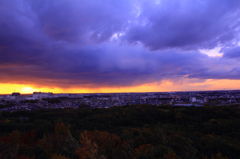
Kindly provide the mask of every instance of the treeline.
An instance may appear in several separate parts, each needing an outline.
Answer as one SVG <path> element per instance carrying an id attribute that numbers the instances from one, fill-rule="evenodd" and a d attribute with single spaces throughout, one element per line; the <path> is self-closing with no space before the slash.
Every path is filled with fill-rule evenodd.
<path id="1" fill-rule="evenodd" d="M 116 107 L 105 109 L 82 108 L 76 109 L 50 110 L 45 110 L 29 112 L 0 112 L 0 159 L 240 159 L 240 115 L 239 106 L 227 107 L 160 107 L 145 105 L 136 105 L 138 106 Z"/>

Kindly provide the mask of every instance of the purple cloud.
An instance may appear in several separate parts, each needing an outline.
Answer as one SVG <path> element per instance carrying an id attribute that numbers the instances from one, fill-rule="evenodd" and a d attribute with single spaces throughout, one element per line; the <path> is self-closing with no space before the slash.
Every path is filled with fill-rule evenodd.
<path id="1" fill-rule="evenodd" d="M 72 42 L 76 42 L 81 44 L 104 41 L 108 39 L 116 32 L 123 30 L 126 26 L 129 18 L 132 14 L 132 10 L 133 3 L 127 0 L 118 1 L 112 0 L 93 1 L 85 0 L 77 1 L 79 0 L 50 0 L 34 0 L 36 1 L 30 0 L 30 7 L 35 13 L 39 20 L 39 24 L 46 35 L 55 40 L 60 40 Z"/>
<path id="2" fill-rule="evenodd" d="M 139 0 L 130 1 L 126 0 L 120 1 L 111 0 L 91 1 L 85 0 L 81 1 L 73 0 L 11 0 L 1 0 L 0 5 L 0 82 L 12 81 L 21 82 L 23 81 L 56 85 L 109 86 L 120 86 L 133 85 L 167 79 L 187 78 L 210 79 L 239 79 L 240 75 L 237 48 L 232 50 L 234 42 L 238 41 L 239 33 L 239 9 L 240 3 L 236 0 L 224 0 L 220 2 L 216 0 L 209 1 L 197 0 L 194 4 L 191 0 L 179 1 L 175 0 L 171 1 L 163 0 L 158 2 Z M 220 45 L 226 54 L 221 58 L 212 58 L 199 52 L 199 49 L 216 47 Z"/>
<path id="3" fill-rule="evenodd" d="M 240 34 L 237 30 L 239 27 L 239 21 L 240 13 L 239 11 L 240 1 L 236 0 L 216 0 L 206 1 L 208 0 L 198 0 L 194 1 L 188 0 L 181 1 L 177 0 L 160 0 L 158 4 L 154 1 L 145 1 L 139 4 L 140 12 L 139 18 L 135 25 L 130 28 L 127 34 L 126 39 L 132 43 L 139 42 L 143 43 L 147 47 L 154 50 L 158 49 L 173 48 L 185 48 L 189 49 L 204 48 L 211 48 L 219 44 L 227 44 L 236 38 Z"/>
<path id="4" fill-rule="evenodd" d="M 225 50 L 225 54 L 224 57 L 227 58 L 240 58 L 240 46 L 235 47 L 231 48 Z"/>

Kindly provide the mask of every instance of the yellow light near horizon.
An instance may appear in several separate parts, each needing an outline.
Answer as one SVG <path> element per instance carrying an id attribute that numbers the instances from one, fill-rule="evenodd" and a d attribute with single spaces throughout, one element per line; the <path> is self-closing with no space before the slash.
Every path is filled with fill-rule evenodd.
<path id="1" fill-rule="evenodd" d="M 38 90 L 31 87 L 23 87 L 20 91 L 20 93 L 26 94 L 30 93 L 29 94 L 34 92 L 37 91 L 38 91 Z"/>
<path id="2" fill-rule="evenodd" d="M 182 79 L 184 80 L 177 81 L 173 81 L 167 80 L 158 82 L 148 83 L 140 85 L 136 85 L 127 87 L 106 87 L 108 86 L 102 87 L 93 87 L 87 88 L 78 86 L 72 87 L 63 88 L 61 87 L 45 86 L 33 85 L 22 84 L 6 83 L 0 83 L 0 94 L 10 94 L 13 92 L 18 92 L 24 94 L 30 94 L 34 92 L 41 92 L 64 93 L 104 93 L 137 92 L 150 92 L 173 91 L 187 91 L 208 90 L 212 90 L 235 89 L 240 89 L 240 80 L 218 80 L 214 79 L 202 80 L 186 79 Z"/>
<path id="3" fill-rule="evenodd" d="M 8 83 L 0 83 L 0 94 L 10 94 L 14 92 L 18 92 L 22 94 L 30 94 L 34 92 L 49 92 L 58 93 L 65 92 L 62 89 L 58 88 L 54 88 L 46 86 L 44 87 L 37 86 L 31 85 L 20 84 Z"/>

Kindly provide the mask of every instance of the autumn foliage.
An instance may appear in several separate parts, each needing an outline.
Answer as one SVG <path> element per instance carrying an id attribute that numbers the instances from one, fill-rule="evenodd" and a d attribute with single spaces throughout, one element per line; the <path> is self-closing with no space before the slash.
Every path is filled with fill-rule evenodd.
<path id="1" fill-rule="evenodd" d="M 133 106 L 131 107 L 119 107 L 107 109 L 98 109 L 84 108 L 76 110 L 45 110 L 33 112 L 16 112 L 12 113 L 6 112 L 0 112 L 0 120 L 9 122 L 0 122 L 0 159 L 240 159 L 240 112 L 239 107 L 217 107 L 189 108 L 156 107 L 148 106 Z M 23 117 L 28 120 L 18 120 Z"/>

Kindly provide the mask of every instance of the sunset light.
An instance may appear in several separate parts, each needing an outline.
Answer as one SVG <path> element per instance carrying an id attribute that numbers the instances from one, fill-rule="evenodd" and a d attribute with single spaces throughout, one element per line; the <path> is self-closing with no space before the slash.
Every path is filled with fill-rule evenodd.
<path id="1" fill-rule="evenodd" d="M 228 89 L 233 90 L 240 89 L 240 80 L 218 80 L 212 79 L 196 82 L 199 80 L 195 79 L 181 79 L 183 80 L 176 81 L 164 80 L 166 81 L 148 83 L 140 85 L 120 87 L 98 87 L 86 88 L 78 86 L 79 87 L 74 87 L 62 88 L 57 86 L 55 87 L 49 86 L 48 88 L 47 86 L 43 87 L 35 85 L 10 84 L 0 84 L 0 94 L 10 94 L 13 92 L 18 92 L 24 94 L 30 94 L 34 92 L 42 92 L 65 93 L 111 93 L 134 92 L 156 92 L 161 91 L 159 92 L 178 91 L 193 91 L 202 90 L 200 91 L 207 90 L 226 90 Z"/>
<path id="2" fill-rule="evenodd" d="M 34 92 L 75 93 L 140 92 L 179 91 L 202 90 L 240 89 L 239 83 L 240 77 L 240 51 L 240 31 L 239 18 L 240 11 L 238 6 L 239 2 L 234 0 L 224 2 L 200 0 L 193 2 L 189 0 L 179 1 L 175 0 L 171 1 L 165 0 L 144 1 L 140 0 L 128 1 L 101 1 L 102 3 L 96 1 L 59 0 L 35 1 L 13 0 L 14 2 L 3 0 L 0 4 L 0 22 L 1 26 L 0 35 L 0 94 L 16 92 L 27 94 Z"/>
<path id="3" fill-rule="evenodd" d="M 24 94 L 31 93 L 32 93 L 39 90 L 35 89 L 31 88 L 33 87 L 24 87 L 19 91 Z"/>

